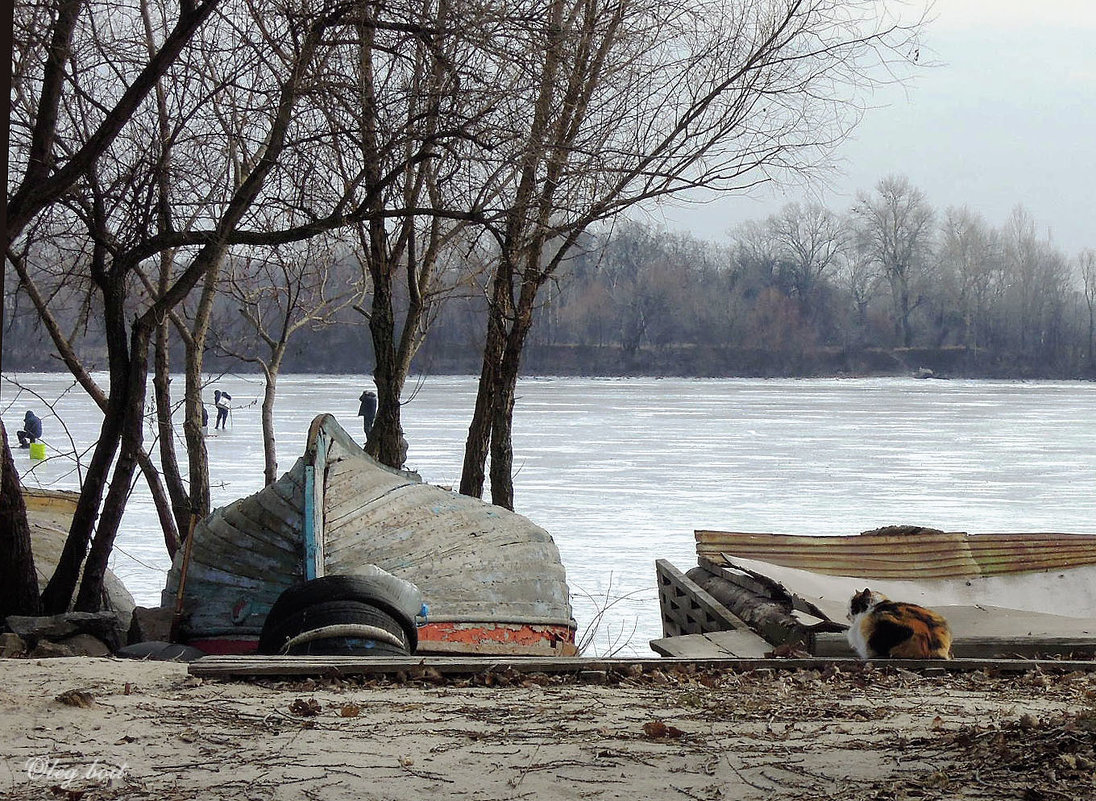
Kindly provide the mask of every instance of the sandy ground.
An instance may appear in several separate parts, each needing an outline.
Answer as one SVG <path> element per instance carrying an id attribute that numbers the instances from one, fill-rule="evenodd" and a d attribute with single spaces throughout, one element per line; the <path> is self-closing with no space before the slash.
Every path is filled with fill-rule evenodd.
<path id="1" fill-rule="evenodd" d="M 983 672 L 926 677 L 892 668 L 739 674 L 653 671 L 625 676 L 570 678 L 494 674 L 459 680 L 202 681 L 188 676 L 185 666 L 104 659 L 70 659 L 0 661 L 0 793 L 2 797 L 83 800 L 122 798 L 303 799 L 686 799 L 1077 799 L 1096 798 L 1096 674 L 990 676 Z"/>

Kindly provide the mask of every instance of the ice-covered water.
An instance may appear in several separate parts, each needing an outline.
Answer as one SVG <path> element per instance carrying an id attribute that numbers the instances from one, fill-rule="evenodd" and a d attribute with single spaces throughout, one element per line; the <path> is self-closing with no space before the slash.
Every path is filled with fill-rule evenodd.
<path id="1" fill-rule="evenodd" d="M 654 586 L 654 559 L 666 558 L 684 570 L 695 564 L 692 530 L 699 528 L 841 535 L 889 524 L 910 523 L 964 531 L 1070 531 L 1096 533 L 1096 384 L 1074 382 L 917 381 L 912 379 L 724 380 L 542 378 L 521 381 L 515 420 L 516 508 L 553 534 L 566 567 L 580 630 L 605 609 L 591 652 L 648 653 L 647 641 L 662 635 Z M 410 465 L 432 483 L 457 486 L 476 380 L 468 377 L 435 377 L 409 384 L 404 411 Z M 263 388 L 257 376 L 231 376 L 217 382 L 234 396 L 230 431 L 209 440 L 214 501 L 219 506 L 262 487 L 262 456 L 258 402 Z M 45 411 L 44 401 L 55 402 L 56 415 L 43 414 L 50 451 L 87 450 L 96 438 L 100 418 L 79 390 L 63 394 L 71 382 L 61 374 L 8 375 L 0 406 L 12 439 L 26 407 Z M 275 419 L 282 471 L 300 454 L 309 423 L 317 413 L 328 411 L 360 438 L 361 420 L 355 416 L 363 380 L 344 376 L 282 376 Z M 141 604 L 156 603 L 168 563 L 150 504 L 139 483 L 124 522 L 113 566 Z M 24 480 L 78 486 L 71 459 L 53 458 L 35 468 Z M 24 450 L 16 456 L 21 470 L 31 466 Z"/>

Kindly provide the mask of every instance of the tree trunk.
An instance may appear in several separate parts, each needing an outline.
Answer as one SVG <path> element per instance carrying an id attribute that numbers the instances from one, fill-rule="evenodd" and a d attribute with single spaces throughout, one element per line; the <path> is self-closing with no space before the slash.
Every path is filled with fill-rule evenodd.
<path id="1" fill-rule="evenodd" d="M 401 442 L 402 435 L 400 398 L 404 381 L 396 353 L 394 303 L 391 274 L 386 265 L 383 245 L 373 237 L 384 236 L 383 231 L 371 230 L 370 263 L 373 291 L 369 323 L 375 362 L 373 375 L 378 395 L 377 413 L 367 438 L 365 450 L 383 464 L 399 469 L 403 465 Z"/>
<path id="2" fill-rule="evenodd" d="M 373 375 L 378 394 L 376 415 L 366 441 L 365 450 L 380 462 L 396 469 L 403 467 L 401 411 L 400 401 L 405 376 L 401 370 L 396 350 L 396 329 L 392 275 L 386 251 L 386 233 L 383 226 L 370 222 L 368 237 L 369 270 L 373 287 L 369 324 L 375 362 Z"/>
<path id="3" fill-rule="evenodd" d="M 178 549 L 180 543 L 179 532 L 173 513 L 173 507 L 164 487 L 159 474 L 147 453 L 142 450 L 138 455 L 138 463 L 145 478 L 164 537 L 165 546 L 170 557 L 174 558 L 174 554 Z"/>
<path id="4" fill-rule="evenodd" d="M 80 570 L 87 552 L 112 462 L 117 451 L 121 435 L 121 421 L 116 411 L 117 403 L 113 396 L 120 391 L 112 389 L 112 397 L 100 431 L 99 439 L 83 481 L 80 494 L 66 541 L 56 568 L 42 595 L 43 613 L 56 614 L 67 611 L 78 583 Z"/>
<path id="5" fill-rule="evenodd" d="M 277 465 L 274 420 L 278 366 L 275 362 L 270 366 L 264 365 L 265 379 L 264 397 L 261 409 L 264 455 L 264 475 L 265 485 L 269 486 L 277 480 Z"/>
<path id="6" fill-rule="evenodd" d="M 21 486 L 4 426 L 0 423 L 0 517 L 0 621 L 9 615 L 39 615 L 41 610 L 39 590 L 31 546 L 31 540 L 25 504 L 21 490 Z"/>
<path id="7" fill-rule="evenodd" d="M 134 324 L 128 366 L 129 377 L 120 390 L 122 397 L 119 409 L 121 436 L 121 447 L 99 521 L 84 568 L 83 577 L 75 604 L 76 611 L 99 611 L 103 596 L 103 583 L 109 560 L 125 509 L 137 463 L 137 454 L 142 447 L 144 402 L 147 385 L 147 358 L 150 332 L 139 321 Z"/>
<path id="8" fill-rule="evenodd" d="M 217 295 L 217 285 L 222 267 L 222 258 L 216 258 L 210 265 L 203 279 L 203 289 L 195 314 L 192 328 L 186 338 L 185 361 L 186 409 L 184 423 L 184 435 L 186 440 L 190 482 L 189 511 L 200 520 L 211 512 L 208 452 L 206 448 L 205 431 L 202 425 L 202 414 L 204 406 L 202 399 L 202 375 L 204 351 L 212 317 L 214 301 Z M 189 523 L 181 531 L 188 530 Z"/>
<path id="9" fill-rule="evenodd" d="M 130 380 L 124 312 L 124 281 L 112 281 L 103 286 L 104 315 L 110 372 L 110 387 L 99 437 L 81 487 L 80 496 L 58 564 L 42 595 L 43 613 L 56 614 L 67 611 L 75 593 L 81 568 L 88 551 L 103 495 L 123 434 L 127 396 Z M 129 492 L 128 480 L 125 487 L 117 490 Z"/>
<path id="10" fill-rule="evenodd" d="M 492 301 L 488 310 L 488 324 L 475 406 L 466 441 L 460 488 L 460 494 L 482 498 L 486 475 L 486 464 L 494 419 L 496 414 L 502 365 L 506 348 L 508 327 L 507 318 L 512 308 L 511 270 L 501 265 L 493 280 Z"/>
<path id="11" fill-rule="evenodd" d="M 160 455 L 160 461 L 174 519 L 169 528 L 163 526 L 165 522 L 161 513 L 161 524 L 164 529 L 165 542 L 169 555 L 173 558 L 179 543 L 178 531 L 185 531 L 190 512 L 189 500 L 178 469 L 178 463 L 174 445 L 175 428 L 172 424 L 172 403 L 171 399 L 169 345 L 167 327 L 169 323 L 165 320 L 157 329 L 155 352 L 155 368 L 153 381 Z M 157 512 L 161 511 L 157 502 Z"/>
<path id="12" fill-rule="evenodd" d="M 509 333 L 499 370 L 491 427 L 490 453 L 491 457 L 490 473 L 492 504 L 514 510 L 513 463 L 513 444 L 512 439 L 513 415 L 516 399 L 516 387 L 520 372 L 521 357 L 527 336 L 532 324 L 532 308 L 526 308 L 519 312 L 519 316 Z"/>

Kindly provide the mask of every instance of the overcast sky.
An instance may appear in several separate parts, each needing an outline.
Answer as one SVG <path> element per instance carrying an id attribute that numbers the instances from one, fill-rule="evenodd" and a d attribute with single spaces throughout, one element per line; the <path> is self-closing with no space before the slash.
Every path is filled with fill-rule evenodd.
<path id="1" fill-rule="evenodd" d="M 992 225 L 1002 225 L 1015 205 L 1023 205 L 1052 240 L 1070 256 L 1096 243 L 1096 0 L 935 0 L 934 17 L 923 38 L 936 66 L 921 71 L 905 88 L 891 87 L 879 94 L 854 135 L 840 150 L 842 174 L 832 177 L 820 199 L 835 210 L 849 208 L 858 190 L 869 190 L 887 174 L 905 174 L 937 210 L 964 205 L 983 214 Z M 743 220 L 765 217 L 787 201 L 803 199 L 805 192 L 790 190 L 779 196 L 757 191 L 756 197 L 723 197 L 706 204 L 664 210 L 664 220 L 655 215 L 648 221 L 709 239 L 724 240 L 729 229 Z"/>

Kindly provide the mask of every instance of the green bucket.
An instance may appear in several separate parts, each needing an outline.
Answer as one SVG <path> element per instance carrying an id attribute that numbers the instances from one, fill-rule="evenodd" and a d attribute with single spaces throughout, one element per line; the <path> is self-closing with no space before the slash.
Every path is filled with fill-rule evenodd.
<path id="1" fill-rule="evenodd" d="M 30 444 L 29 453 L 31 460 L 46 460 L 46 448 L 44 443 L 40 442 L 35 442 Z"/>

